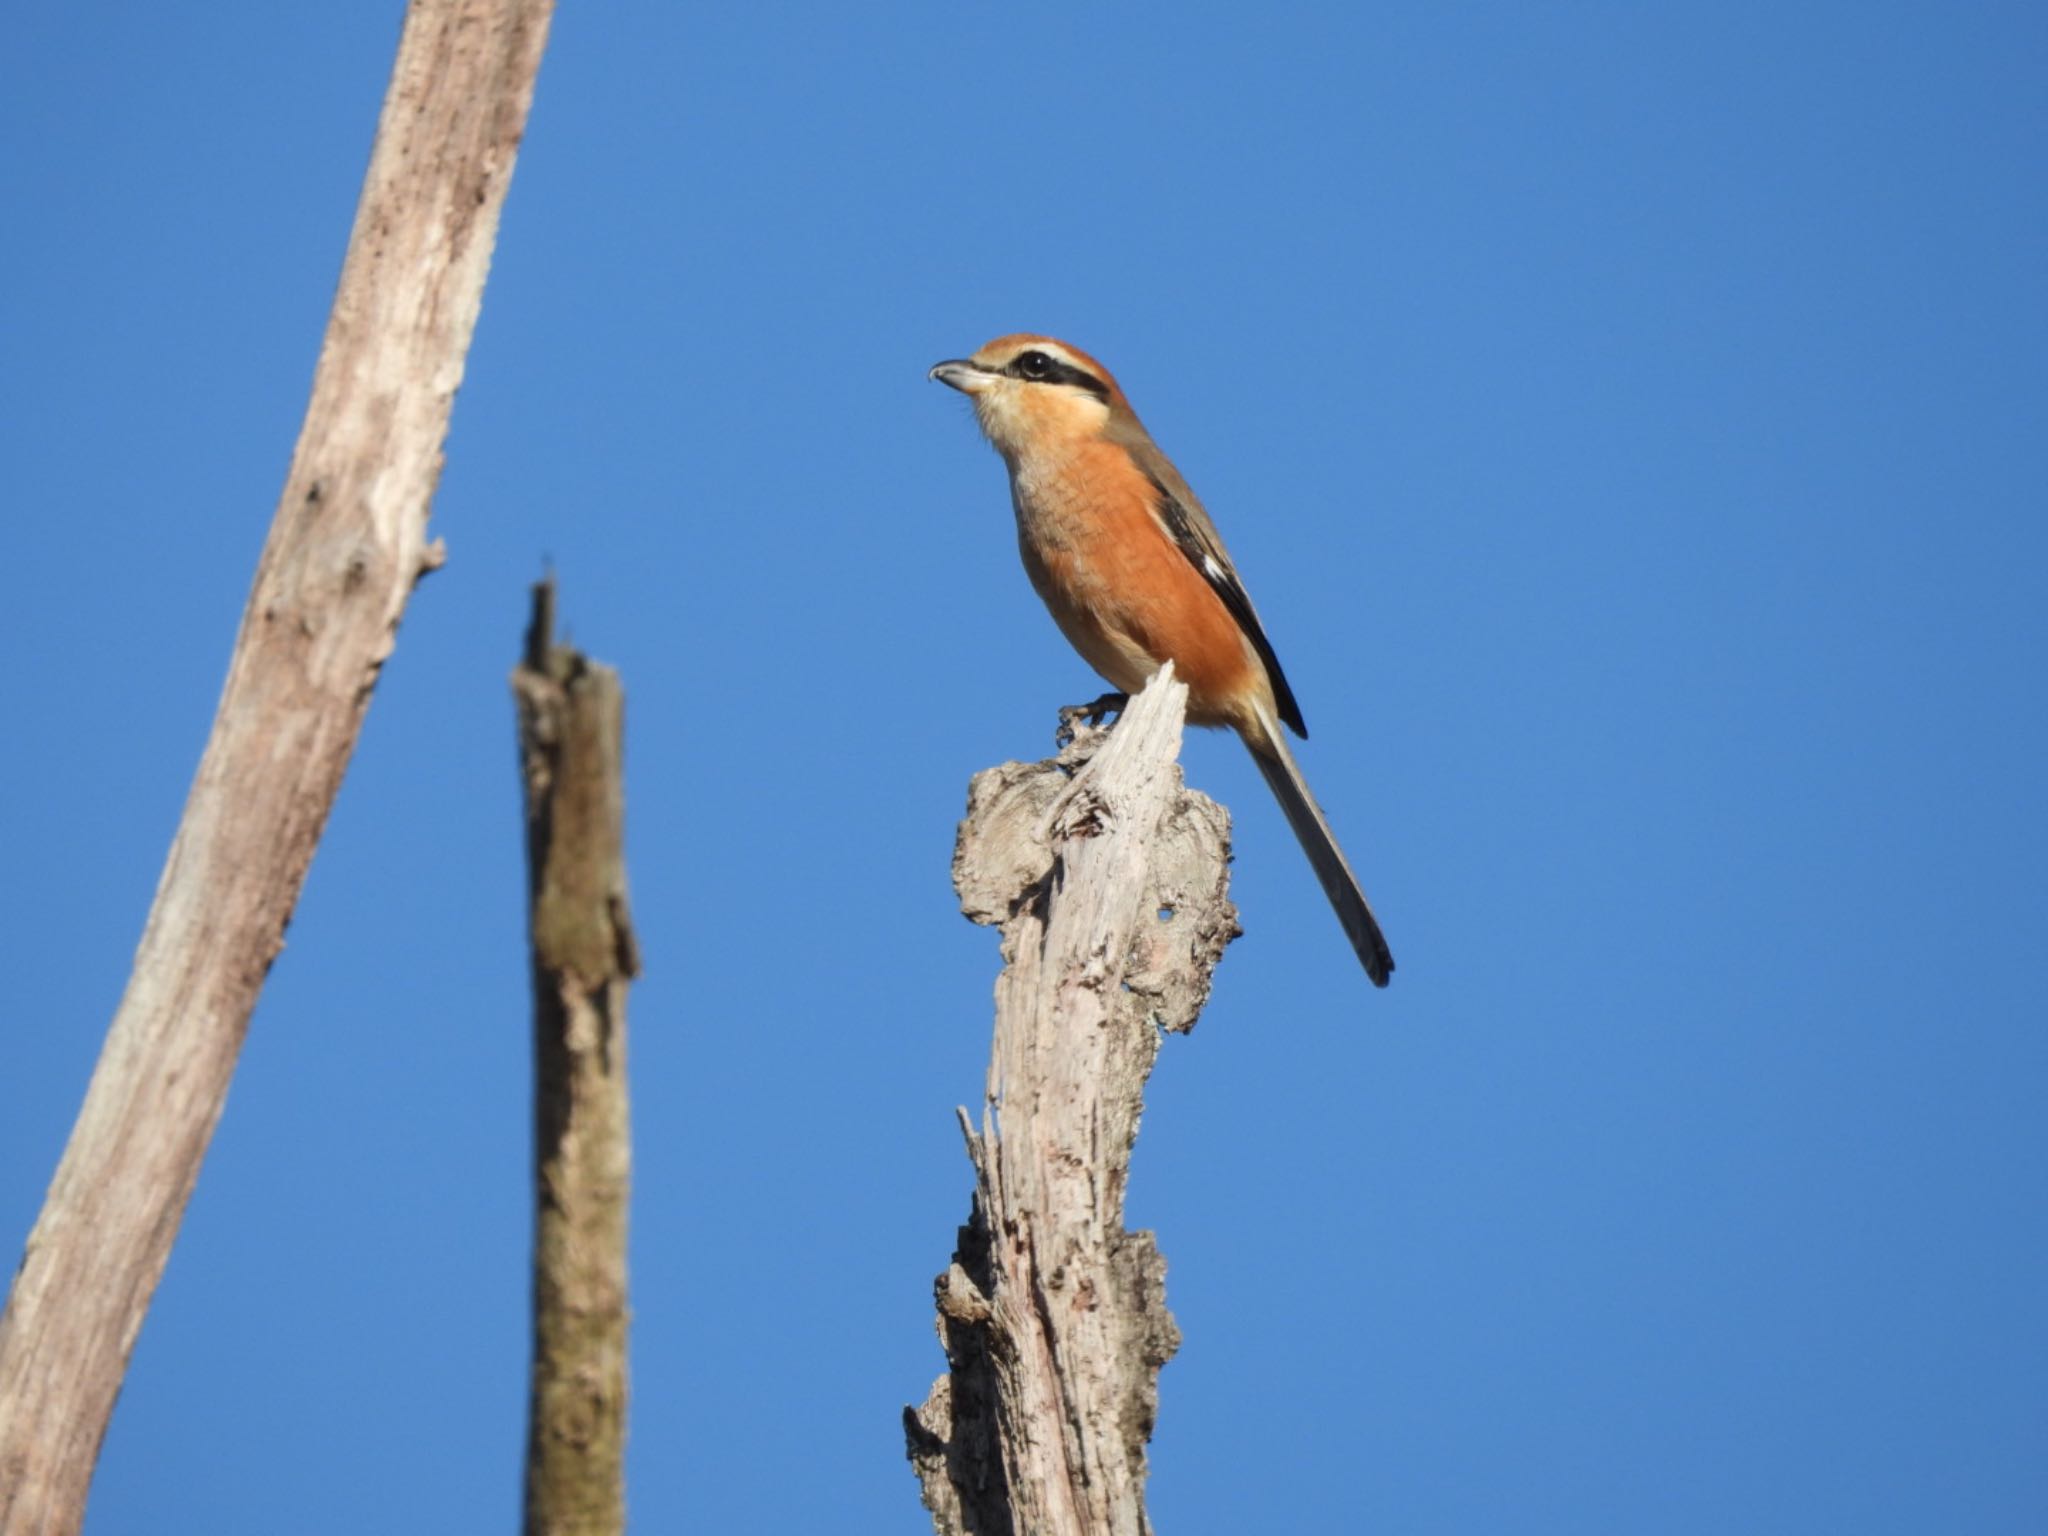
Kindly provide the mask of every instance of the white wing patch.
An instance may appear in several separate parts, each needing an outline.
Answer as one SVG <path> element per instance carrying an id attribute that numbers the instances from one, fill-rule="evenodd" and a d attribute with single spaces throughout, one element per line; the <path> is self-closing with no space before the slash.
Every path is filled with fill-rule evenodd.
<path id="1" fill-rule="evenodd" d="M 1151 510 L 1190 563 L 1203 575 L 1254 649 L 1267 674 L 1281 720 L 1305 737 L 1307 733 L 1301 713 L 1272 647 L 1241 584 L 1214 543 L 1156 475 L 1150 478 L 1157 498 Z"/>

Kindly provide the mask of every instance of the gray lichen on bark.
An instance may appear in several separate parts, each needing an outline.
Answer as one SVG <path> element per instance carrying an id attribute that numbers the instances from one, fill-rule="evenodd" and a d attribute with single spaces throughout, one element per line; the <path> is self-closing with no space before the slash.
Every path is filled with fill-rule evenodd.
<path id="1" fill-rule="evenodd" d="M 1125 1231 L 1122 1208 L 1145 1086 L 1165 1031 L 1189 1031 L 1208 995 L 1213 968 L 1238 926 L 1227 895 L 1228 815 L 1210 799 L 1184 788 L 1177 762 L 1186 694 L 1167 671 L 1133 701 L 1113 730 L 1085 730 L 1053 760 L 1004 764 L 975 776 L 956 848 L 953 877 L 966 915 L 1003 933 L 994 1046 L 982 1120 L 960 1113 L 976 1187 L 952 1262 L 935 1283 L 939 1333 L 951 1367 L 919 1409 L 904 1411 L 909 1453 L 940 1536 L 1149 1532 L 1142 1496 L 1160 1369 L 1180 1343 L 1164 1294 L 1164 1262 L 1150 1233 Z"/>

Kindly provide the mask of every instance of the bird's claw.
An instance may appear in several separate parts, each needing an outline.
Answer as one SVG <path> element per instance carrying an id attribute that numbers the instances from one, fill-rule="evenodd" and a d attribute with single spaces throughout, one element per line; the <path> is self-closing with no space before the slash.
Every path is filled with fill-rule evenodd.
<path id="1" fill-rule="evenodd" d="M 1123 692 L 1106 693 L 1087 703 L 1064 706 L 1058 710 L 1059 725 L 1056 734 L 1056 746 L 1063 749 L 1071 745 L 1075 739 L 1078 725 L 1098 726 L 1111 714 L 1121 715 L 1129 703 L 1129 695 Z"/>

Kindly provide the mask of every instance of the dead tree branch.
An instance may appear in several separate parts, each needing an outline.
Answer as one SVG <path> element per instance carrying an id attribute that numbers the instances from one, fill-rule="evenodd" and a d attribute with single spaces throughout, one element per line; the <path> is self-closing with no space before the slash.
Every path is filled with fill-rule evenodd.
<path id="1" fill-rule="evenodd" d="M 431 493 L 550 19 L 551 0 L 414 0 L 404 29 L 303 427 L 254 583 L 218 711 L 136 955 L 132 974 L 0 1322 L 0 1531 L 9 1536 L 58 1536 L 78 1529 L 95 1458 L 131 1351 L 216 1123 L 253 1006 L 290 916 L 411 588 L 441 557 L 424 532 Z"/>
<path id="2" fill-rule="evenodd" d="M 626 998 L 640 961 L 627 903 L 623 837 L 623 695 L 617 673 L 552 640 L 554 589 L 550 580 L 536 586 L 524 661 L 513 673 L 525 806 L 536 1061 L 534 1323 L 525 1507 L 527 1536 L 614 1536 L 625 1529 L 623 1470 L 627 1381 L 627 1223 L 631 1155 L 626 1068 Z"/>
<path id="3" fill-rule="evenodd" d="M 1143 1510 L 1146 1449 L 1156 1413 L 1158 1372 L 1180 1341 L 1164 1300 L 1164 1262 L 1150 1234 L 1124 1231 L 1124 1193 L 1147 1080 L 1164 1030 L 1190 1030 L 1208 994 L 1213 967 L 1238 928 L 1227 895 L 1228 817 L 1212 800 L 1184 789 L 1177 760 L 1187 695 L 1165 668 L 1111 731 L 1087 731 L 1054 761 L 1004 765 L 975 776 L 954 859 L 954 880 L 967 916 L 1002 929 L 1004 959 L 986 1104 L 979 1129 L 961 1112 L 977 1190 L 952 1263 L 936 1284 L 939 1330 L 951 1367 L 919 1410 L 905 1410 L 909 1451 L 939 1536 L 1141 1536 L 1150 1529 Z"/>

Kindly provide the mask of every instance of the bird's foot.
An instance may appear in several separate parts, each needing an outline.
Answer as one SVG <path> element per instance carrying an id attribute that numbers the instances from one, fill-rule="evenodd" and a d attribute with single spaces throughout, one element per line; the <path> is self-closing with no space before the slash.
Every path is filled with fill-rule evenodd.
<path id="1" fill-rule="evenodd" d="M 1078 725 L 1098 726 L 1111 714 L 1120 715 L 1129 704 L 1129 695 L 1123 692 L 1106 693 L 1087 703 L 1064 706 L 1058 712 L 1059 725 L 1056 734 L 1056 746 L 1063 749 L 1071 745 L 1076 737 Z"/>

